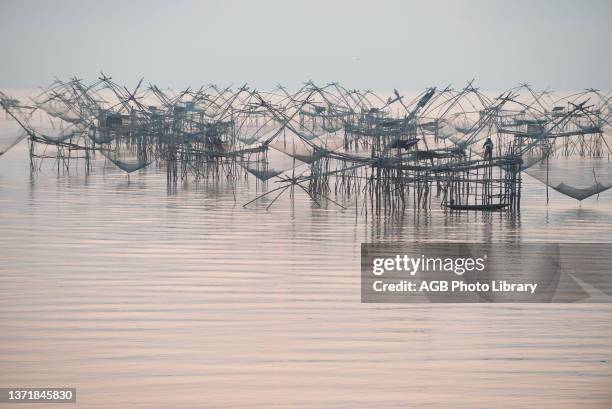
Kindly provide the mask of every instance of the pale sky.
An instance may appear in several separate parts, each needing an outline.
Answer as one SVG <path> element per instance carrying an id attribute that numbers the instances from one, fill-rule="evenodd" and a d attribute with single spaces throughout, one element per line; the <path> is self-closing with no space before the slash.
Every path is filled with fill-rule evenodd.
<path id="1" fill-rule="evenodd" d="M 102 69 L 118 82 L 133 85 L 143 76 L 151 82 L 176 88 L 212 83 L 223 85 L 248 83 L 260 89 L 271 89 L 278 83 L 294 88 L 309 79 L 322 83 L 338 81 L 349 87 L 383 91 L 392 89 L 413 90 L 433 85 L 463 85 L 472 78 L 484 89 L 503 89 L 525 81 L 538 88 L 571 90 L 588 88 L 612 89 L 612 1 L 334 1 L 84 1 L 62 0 L 56 1 L 0 0 L 0 87 L 26 87 L 49 84 L 55 76 L 65 78 L 73 75 L 93 81 Z"/>

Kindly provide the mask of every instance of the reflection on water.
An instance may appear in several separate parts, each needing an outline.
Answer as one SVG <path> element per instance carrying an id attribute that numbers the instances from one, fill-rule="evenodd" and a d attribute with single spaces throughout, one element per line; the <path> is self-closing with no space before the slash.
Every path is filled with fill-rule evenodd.
<path id="1" fill-rule="evenodd" d="M 122 172 L 98 162 L 92 174 L 55 177 L 48 166 L 31 178 L 24 145 L 19 145 L 0 159 L 0 342 L 1 386 L 77 386 L 78 404 L 65 407 L 101 408 L 236 407 L 548 407 L 552 408 L 609 407 L 612 399 L 612 306 L 608 304 L 470 305 L 360 305 L 359 243 L 407 240 L 612 242 L 612 194 L 580 203 L 552 191 L 550 205 L 546 207 L 544 186 L 526 176 L 521 214 L 515 218 L 496 213 L 446 213 L 437 208 L 416 214 L 410 210 L 401 219 L 383 220 L 355 216 L 355 210 L 320 209 L 298 192 L 293 206 L 285 196 L 267 213 L 265 200 L 255 209 L 241 206 L 265 188 L 251 180 L 234 187 L 218 182 L 187 183 L 168 190 L 164 172 L 149 168 L 126 177 Z"/>

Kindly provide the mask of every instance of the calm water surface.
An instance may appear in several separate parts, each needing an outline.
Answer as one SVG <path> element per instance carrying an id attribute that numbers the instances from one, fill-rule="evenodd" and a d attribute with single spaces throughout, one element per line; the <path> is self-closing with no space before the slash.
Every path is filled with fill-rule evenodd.
<path id="1" fill-rule="evenodd" d="M 75 386 L 79 402 L 66 408 L 324 407 L 609 408 L 612 404 L 612 304 L 465 305 L 361 305 L 359 283 L 359 251 L 361 242 L 421 240 L 612 242 L 612 192 L 580 203 L 551 191 L 551 204 L 546 207 L 544 186 L 526 176 L 521 217 L 474 213 L 451 216 L 432 206 L 432 211 L 416 215 L 410 209 L 402 220 L 373 220 L 334 208 L 320 209 L 298 193 L 293 206 L 285 196 L 267 212 L 265 202 L 253 210 L 241 207 L 263 188 L 250 180 L 233 188 L 226 183 L 188 183 L 168 191 L 164 172 L 151 167 L 129 177 L 100 160 L 87 177 L 81 167 L 69 176 L 56 176 L 49 160 L 38 174 L 31 176 L 24 142 L 0 159 L 0 386 Z"/>

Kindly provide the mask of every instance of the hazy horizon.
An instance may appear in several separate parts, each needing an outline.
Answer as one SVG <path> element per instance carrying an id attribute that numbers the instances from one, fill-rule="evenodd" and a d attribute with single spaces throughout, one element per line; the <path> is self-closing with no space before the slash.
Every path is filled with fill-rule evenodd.
<path id="1" fill-rule="evenodd" d="M 240 85 L 246 83 L 259 89 L 273 89 L 278 83 L 294 89 L 309 79 L 322 84 L 336 80 L 347 87 L 382 91 L 394 89 L 417 90 L 431 85 L 461 87 L 472 79 L 484 90 L 506 89 L 525 81 L 539 89 L 576 90 L 587 88 L 611 89 L 610 71 L 612 60 L 608 39 L 612 37 L 609 21 L 612 16 L 612 1 L 592 1 L 587 4 L 567 1 L 505 2 L 458 2 L 438 1 L 425 3 L 388 1 L 370 2 L 283 2 L 279 1 L 249 2 L 187 1 L 169 2 L 80 2 L 74 1 L 44 2 L 0 0 L 0 51 L 4 61 L 0 69 L 0 88 L 29 88 L 50 83 L 56 75 L 61 78 L 76 76 L 89 80 L 95 79 L 102 70 L 122 84 L 133 85 L 141 78 L 164 87 L 180 88 L 208 83 Z"/>

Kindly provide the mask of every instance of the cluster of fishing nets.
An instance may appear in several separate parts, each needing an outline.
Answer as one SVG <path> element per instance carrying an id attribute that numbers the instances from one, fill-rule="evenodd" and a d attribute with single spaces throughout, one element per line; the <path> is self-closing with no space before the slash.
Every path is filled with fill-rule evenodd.
<path id="1" fill-rule="evenodd" d="M 141 89 L 142 79 L 132 92 L 102 74 L 99 80 L 87 86 L 78 80 L 58 81 L 25 104 L 0 95 L 14 114 L 0 123 L 0 155 L 29 135 L 33 142 L 72 149 L 97 151 L 118 168 L 130 174 L 157 160 L 172 166 L 195 167 L 234 161 L 259 180 L 265 181 L 283 174 L 313 172 L 329 159 L 340 161 L 348 167 L 381 163 L 402 172 L 411 167 L 423 168 L 482 165 L 473 161 L 493 160 L 492 164 L 515 171 L 519 169 L 565 195 L 582 200 L 612 187 L 609 159 L 610 149 L 611 98 L 595 90 L 564 96 L 534 91 L 525 84 L 495 96 L 482 93 L 470 84 L 461 90 L 429 88 L 412 99 L 397 93 L 385 100 L 370 91 L 347 90 L 332 82 L 320 88 L 308 81 L 298 92 L 290 93 L 282 87 L 271 93 L 250 90 L 245 86 L 237 90 L 203 87 L 198 91 L 187 89 L 178 93 L 152 86 Z"/>

